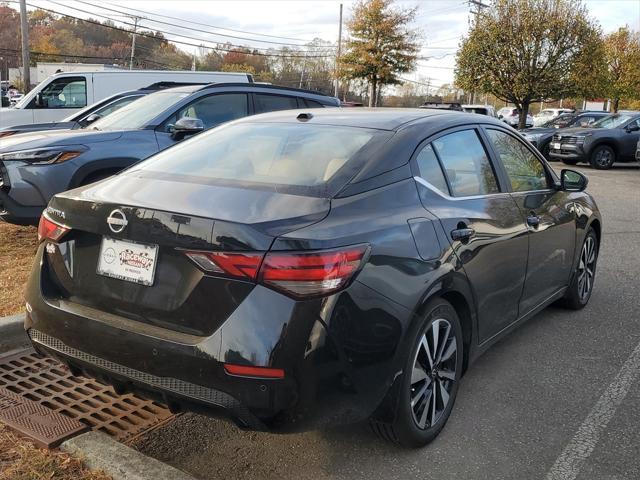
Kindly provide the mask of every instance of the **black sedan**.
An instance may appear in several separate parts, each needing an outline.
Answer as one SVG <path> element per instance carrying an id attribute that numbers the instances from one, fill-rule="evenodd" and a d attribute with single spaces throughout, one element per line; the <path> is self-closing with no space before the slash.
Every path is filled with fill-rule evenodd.
<path id="1" fill-rule="evenodd" d="M 550 145 L 553 135 L 558 133 L 558 129 L 576 127 L 588 127 L 597 121 L 609 115 L 611 115 L 607 112 L 582 112 L 578 113 L 567 113 L 561 115 L 539 127 L 533 127 L 519 131 L 529 141 L 550 161 Z"/>
<path id="2" fill-rule="evenodd" d="M 369 419 L 380 436 L 408 447 L 423 446 L 441 431 L 453 408 L 461 376 L 474 359 L 500 338 L 556 300 L 575 310 L 586 306 L 592 291 L 601 236 L 601 218 L 582 174 L 566 169 L 558 178 L 539 153 L 499 120 L 442 110 L 340 110 L 320 109 L 266 114 L 232 122 L 162 152 L 107 180 L 54 196 L 40 221 L 38 254 L 28 286 L 26 328 L 36 350 L 59 358 L 72 368 L 111 382 L 118 392 L 135 391 L 167 403 L 172 410 L 189 409 L 228 416 L 243 428 L 287 432 Z"/>
<path id="3" fill-rule="evenodd" d="M 575 128 L 563 130 L 554 134 L 550 146 L 549 154 L 551 159 L 559 160 L 569 165 L 574 165 L 580 162 L 587 162 L 597 169 L 610 169 L 615 162 L 625 162 L 634 161 L 636 145 L 640 138 L 640 112 L 625 112 L 608 116 L 594 123 L 591 128 Z"/>

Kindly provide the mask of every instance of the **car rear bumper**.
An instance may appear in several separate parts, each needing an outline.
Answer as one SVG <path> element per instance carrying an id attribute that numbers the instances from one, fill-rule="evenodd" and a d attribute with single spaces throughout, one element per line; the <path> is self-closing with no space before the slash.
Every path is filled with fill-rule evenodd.
<path id="1" fill-rule="evenodd" d="M 279 432 L 305 431 L 331 425 L 357 422 L 368 418 L 380 404 L 395 378 L 402 352 L 397 346 L 400 340 L 399 329 L 387 339 L 379 340 L 380 323 L 373 320 L 369 311 L 358 307 L 360 302 L 370 304 L 374 292 L 357 281 L 346 291 L 333 297 L 299 303 L 274 291 L 258 286 L 254 289 L 255 317 L 248 320 L 240 307 L 210 336 L 198 336 L 130 319 L 75 303 L 58 295 L 56 285 L 51 280 L 44 242 L 39 248 L 26 293 L 28 305 L 25 327 L 36 349 L 59 359 L 71 367 L 114 385 L 117 391 L 132 391 L 160 401 L 170 406 L 227 417 L 243 428 Z M 282 369 L 285 378 L 260 378 L 229 375 L 223 367 L 228 363 Z M 378 336 L 377 343 L 370 343 L 371 332 Z"/>

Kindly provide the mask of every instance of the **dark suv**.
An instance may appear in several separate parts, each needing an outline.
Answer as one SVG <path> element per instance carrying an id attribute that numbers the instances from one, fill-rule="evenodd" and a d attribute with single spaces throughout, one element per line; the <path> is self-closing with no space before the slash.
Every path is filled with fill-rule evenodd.
<path id="1" fill-rule="evenodd" d="M 560 160 L 566 164 L 573 165 L 579 162 L 589 162 L 595 169 L 609 169 L 616 162 L 623 162 L 634 161 L 636 146 L 640 136 L 640 112 L 621 112 L 604 118 L 594 123 L 591 128 L 573 128 L 564 130 L 555 134 L 552 139 L 549 152 L 550 158 Z"/>
<path id="2" fill-rule="evenodd" d="M 521 135 L 531 142 L 547 159 L 550 159 L 550 144 L 554 134 L 559 133 L 559 129 L 578 127 L 587 128 L 597 121 L 605 117 L 611 115 L 607 112 L 582 112 L 578 113 L 570 113 L 562 114 L 539 127 L 528 128 L 520 131 Z"/>
<path id="3" fill-rule="evenodd" d="M 289 109 L 327 107 L 340 107 L 339 99 L 316 92 L 283 87 L 242 83 L 217 84 L 184 86 L 160 91 L 137 100 L 83 129 L 27 133 L 3 138 L 0 148 L 0 219 L 16 224 L 36 224 L 49 199 L 57 193 L 103 179 L 188 137 L 226 122 L 258 113 Z"/>

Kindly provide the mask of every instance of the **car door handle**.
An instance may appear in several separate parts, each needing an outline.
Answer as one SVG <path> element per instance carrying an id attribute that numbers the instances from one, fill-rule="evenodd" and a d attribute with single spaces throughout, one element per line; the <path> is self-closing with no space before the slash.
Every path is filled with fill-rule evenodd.
<path id="1" fill-rule="evenodd" d="M 528 225 L 534 228 L 538 227 L 540 223 L 540 219 L 541 218 L 536 215 L 532 214 L 528 216 L 526 221 Z"/>
<path id="2" fill-rule="evenodd" d="M 457 241 L 464 241 L 469 239 L 475 234 L 475 230 L 471 228 L 459 228 L 451 231 L 451 236 L 452 240 Z"/>

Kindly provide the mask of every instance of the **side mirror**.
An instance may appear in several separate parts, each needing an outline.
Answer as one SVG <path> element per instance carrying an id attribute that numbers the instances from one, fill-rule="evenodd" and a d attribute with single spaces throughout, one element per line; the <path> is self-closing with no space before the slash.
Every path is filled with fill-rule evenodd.
<path id="1" fill-rule="evenodd" d="M 626 131 L 629 133 L 633 132 L 638 131 L 640 130 L 640 126 L 636 123 L 638 122 L 633 122 L 626 127 Z"/>
<path id="2" fill-rule="evenodd" d="M 36 94 L 35 101 L 35 106 L 38 108 L 44 108 L 47 106 L 45 105 L 44 104 L 44 100 L 41 92 L 39 92 Z"/>
<path id="3" fill-rule="evenodd" d="M 588 184 L 588 178 L 580 172 L 568 169 L 563 169 L 560 176 L 561 178 L 561 184 L 560 186 L 561 190 L 569 192 L 580 192 L 585 190 Z"/>
<path id="4" fill-rule="evenodd" d="M 84 127 L 102 118 L 102 115 L 101 115 L 97 113 L 93 113 L 84 119 L 81 123 L 82 123 Z"/>
<path id="5" fill-rule="evenodd" d="M 171 137 L 175 140 L 180 140 L 189 135 L 193 135 L 199 133 L 204 130 L 204 126 L 203 121 L 197 118 L 187 117 L 183 117 L 177 121 L 174 125 L 170 127 Z"/>

